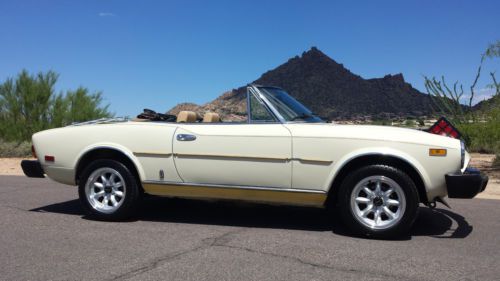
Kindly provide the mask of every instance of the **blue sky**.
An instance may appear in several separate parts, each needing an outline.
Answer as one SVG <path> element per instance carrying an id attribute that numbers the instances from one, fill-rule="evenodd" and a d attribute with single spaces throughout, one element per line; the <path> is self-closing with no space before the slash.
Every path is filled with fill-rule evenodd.
<path id="1" fill-rule="evenodd" d="M 117 115 L 134 115 L 146 108 L 165 111 L 180 102 L 188 101 L 198 103 L 208 102 L 227 90 L 241 86 L 258 78 L 262 73 L 315 46 L 353 72 L 365 78 L 381 77 L 387 74 L 403 73 L 405 79 L 418 89 L 424 91 L 422 75 L 444 75 L 451 81 L 462 81 L 466 85 L 471 85 L 480 57 L 488 44 L 500 38 L 500 1 L 269 1 L 118 1 L 104 0 L 94 1 L 0 0 L 0 80 L 14 76 L 23 68 L 33 72 L 53 70 L 60 74 L 58 90 L 73 89 L 82 85 L 94 91 L 102 91 L 106 100 Z M 498 69 L 498 60 L 485 64 L 486 70 Z M 478 88 L 484 88 L 489 81 L 482 79 Z"/>

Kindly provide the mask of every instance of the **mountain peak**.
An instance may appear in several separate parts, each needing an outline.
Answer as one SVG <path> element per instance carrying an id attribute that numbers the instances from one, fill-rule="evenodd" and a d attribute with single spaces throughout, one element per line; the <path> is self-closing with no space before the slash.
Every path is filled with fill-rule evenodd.
<path id="1" fill-rule="evenodd" d="M 360 77 L 352 73 L 341 64 L 338 63 L 319 50 L 319 49 L 313 46 L 310 50 L 303 52 L 301 56 L 296 56 L 285 63 L 272 70 L 266 72 L 258 79 L 253 83 L 264 85 L 271 85 L 283 87 L 285 89 L 289 89 L 290 84 L 285 81 L 291 82 L 286 77 L 306 78 L 304 77 L 321 77 L 326 75 L 333 77 L 337 80 L 352 80 L 361 79 Z"/>
<path id="2" fill-rule="evenodd" d="M 319 56 L 328 57 L 321 51 L 317 48 L 318 47 L 313 46 L 307 51 L 304 51 L 302 54 L 302 56 Z"/>
<path id="3" fill-rule="evenodd" d="M 312 46 L 308 51 L 303 52 L 300 58 L 301 60 L 305 60 L 305 61 L 309 60 L 324 61 L 322 62 L 334 63 L 337 65 L 342 65 L 340 64 L 339 64 L 316 47 Z"/>
<path id="4" fill-rule="evenodd" d="M 421 93 L 405 82 L 402 74 L 387 75 L 382 78 L 365 79 L 355 74 L 325 54 L 316 47 L 312 47 L 307 51 L 303 52 L 300 56 L 296 56 L 274 69 L 268 71 L 252 83 L 263 85 L 277 86 L 287 90 L 291 95 L 318 114 L 331 119 L 346 119 L 358 116 L 372 116 L 376 118 L 380 116 L 392 116 L 419 115 L 432 113 L 430 97 Z M 224 95 L 198 108 L 202 111 L 207 110 L 216 111 L 224 115 L 239 115 L 246 110 L 244 94 L 245 86 Z"/>

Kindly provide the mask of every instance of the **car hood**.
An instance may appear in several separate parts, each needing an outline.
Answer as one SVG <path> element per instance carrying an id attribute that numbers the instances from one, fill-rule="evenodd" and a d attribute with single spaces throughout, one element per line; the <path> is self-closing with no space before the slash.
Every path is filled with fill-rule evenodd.
<path id="1" fill-rule="evenodd" d="M 373 140 L 380 141 L 397 142 L 410 143 L 422 145 L 431 145 L 446 148 L 460 148 L 460 142 L 458 139 L 437 135 L 414 129 L 386 126 L 360 125 L 343 125 L 328 123 L 297 123 L 285 125 L 291 130 L 293 136 L 300 137 L 326 137 L 352 139 Z"/>

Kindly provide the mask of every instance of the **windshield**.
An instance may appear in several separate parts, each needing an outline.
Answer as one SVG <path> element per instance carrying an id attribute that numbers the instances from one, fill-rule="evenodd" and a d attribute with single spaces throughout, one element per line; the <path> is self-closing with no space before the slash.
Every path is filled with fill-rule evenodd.
<path id="1" fill-rule="evenodd" d="M 260 91 L 272 105 L 286 121 L 318 122 L 322 122 L 323 120 L 310 111 L 310 110 L 303 105 L 288 94 L 283 90 L 279 88 L 269 87 L 258 87 Z"/>

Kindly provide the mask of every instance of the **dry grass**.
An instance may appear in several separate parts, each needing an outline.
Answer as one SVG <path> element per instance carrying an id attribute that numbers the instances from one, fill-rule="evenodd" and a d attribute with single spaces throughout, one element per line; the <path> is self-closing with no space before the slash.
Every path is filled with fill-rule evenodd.
<path id="1" fill-rule="evenodd" d="M 17 157 L 31 157 L 31 143 L 26 141 L 24 142 L 7 142 L 0 139 L 0 158 Z"/>

